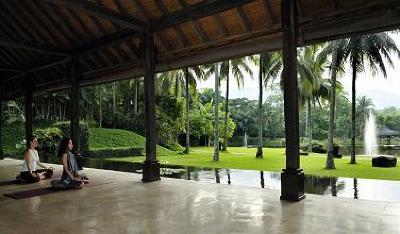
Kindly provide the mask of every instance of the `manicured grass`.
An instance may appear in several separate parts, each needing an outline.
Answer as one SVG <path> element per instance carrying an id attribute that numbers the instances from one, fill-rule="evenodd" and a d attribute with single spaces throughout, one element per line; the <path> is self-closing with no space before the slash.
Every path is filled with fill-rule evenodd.
<path id="1" fill-rule="evenodd" d="M 91 128 L 89 131 L 89 145 L 90 149 L 104 149 L 134 147 L 140 147 L 145 148 L 145 143 L 146 139 L 144 137 L 137 134 L 133 132 L 119 129 L 95 128 Z M 173 152 L 161 146 L 157 146 L 157 153 L 161 155 L 167 155 Z"/>
<path id="2" fill-rule="evenodd" d="M 158 156 L 158 160 L 163 164 L 179 165 L 218 168 L 247 169 L 251 170 L 274 171 L 281 172 L 285 164 L 284 148 L 268 148 L 264 149 L 264 159 L 256 159 L 255 156 L 256 149 L 252 149 L 237 147 L 230 147 L 228 152 L 220 152 L 220 162 L 213 162 L 213 148 L 198 147 L 200 148 L 192 148 L 190 155 L 184 155 L 174 152 L 167 155 L 162 155 Z M 400 170 L 399 166 L 392 168 L 377 168 L 371 166 L 371 158 L 359 156 L 357 159 L 358 164 L 354 165 L 349 164 L 349 157 L 345 157 L 341 159 L 335 159 L 336 170 L 328 170 L 324 169 L 326 160 L 326 155 L 322 154 L 311 154 L 308 156 L 301 156 L 301 166 L 304 170 L 305 174 L 309 174 L 325 176 L 375 179 L 396 180 L 400 180 Z M 125 157 L 121 158 L 109 158 L 105 160 L 135 162 L 143 162 L 146 157 Z"/>

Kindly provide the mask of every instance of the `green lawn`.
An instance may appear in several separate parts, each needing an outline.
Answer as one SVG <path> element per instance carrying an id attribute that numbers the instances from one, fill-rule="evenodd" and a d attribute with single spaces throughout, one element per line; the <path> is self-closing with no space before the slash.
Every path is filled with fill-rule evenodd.
<path id="1" fill-rule="evenodd" d="M 264 159 L 256 159 L 255 156 L 256 149 L 252 149 L 237 147 L 230 147 L 228 152 L 221 152 L 219 162 L 212 161 L 213 157 L 213 148 L 198 147 L 200 148 L 192 148 L 190 155 L 185 155 L 177 153 L 171 153 L 167 155 L 158 156 L 158 160 L 163 164 L 179 165 L 218 168 L 246 169 L 251 170 L 274 171 L 280 172 L 284 167 L 285 163 L 284 148 L 264 148 Z M 400 180 L 400 169 L 398 165 L 396 168 L 377 168 L 371 166 L 371 158 L 361 157 L 357 158 L 358 164 L 354 165 L 349 164 L 349 156 L 342 159 L 335 159 L 336 170 L 328 170 L 324 169 L 326 158 L 325 154 L 311 154 L 308 156 L 301 156 L 301 166 L 306 174 L 340 177 L 363 178 L 393 180 Z M 105 160 L 117 161 L 140 162 L 144 161 L 145 157 L 124 157 L 122 158 L 108 158 Z"/>

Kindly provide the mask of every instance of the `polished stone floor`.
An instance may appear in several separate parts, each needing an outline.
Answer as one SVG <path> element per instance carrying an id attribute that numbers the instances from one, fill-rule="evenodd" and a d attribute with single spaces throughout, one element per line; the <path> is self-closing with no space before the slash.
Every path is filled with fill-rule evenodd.
<path id="1" fill-rule="evenodd" d="M 296 203 L 283 202 L 279 200 L 280 191 L 244 187 L 223 185 L 164 178 L 160 181 L 146 184 L 141 182 L 141 175 L 128 173 L 93 169 L 85 169 L 86 174 L 92 179 L 98 182 L 109 182 L 78 190 L 61 192 L 38 197 L 16 200 L 2 196 L 4 193 L 39 187 L 48 186 L 50 181 L 44 181 L 31 185 L 0 185 L 0 233 L 102 233 L 181 233 L 185 234 L 206 233 L 244 233 L 248 234 L 259 233 L 305 233 L 309 234 L 330 233 L 400 233 L 400 204 L 394 203 L 377 202 L 313 195 L 307 195 L 306 200 Z M 10 159 L 0 160 L 0 180 L 12 177 L 18 172 L 21 161 Z M 53 165 L 58 170 L 62 169 L 57 165 Z"/>

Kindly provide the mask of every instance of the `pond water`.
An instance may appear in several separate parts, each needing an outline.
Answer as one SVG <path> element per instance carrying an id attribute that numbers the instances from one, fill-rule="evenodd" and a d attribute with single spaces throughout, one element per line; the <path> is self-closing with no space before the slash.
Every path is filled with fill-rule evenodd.
<path id="1" fill-rule="evenodd" d="M 368 179 L 346 178 L 326 177 L 309 175 L 305 175 L 305 193 L 332 196 L 370 200 L 392 202 L 400 202 L 400 181 L 376 180 Z M 236 186 L 244 186 L 280 190 L 280 173 L 276 172 L 230 169 L 216 169 L 192 167 L 169 165 L 161 165 L 160 173 L 162 177 L 199 181 L 214 183 L 226 184 Z M 109 161 L 98 159 L 89 159 L 85 158 L 85 167 L 137 173 L 142 173 L 142 163 L 118 162 Z M 46 162 L 59 163 L 56 159 L 47 158 Z"/>

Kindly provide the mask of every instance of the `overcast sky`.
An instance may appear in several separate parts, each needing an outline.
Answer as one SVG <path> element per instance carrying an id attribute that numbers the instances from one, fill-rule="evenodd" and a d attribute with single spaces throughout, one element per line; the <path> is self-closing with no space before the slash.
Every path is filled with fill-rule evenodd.
<path id="1" fill-rule="evenodd" d="M 377 109 L 382 109 L 386 107 L 394 106 L 400 108 L 400 59 L 396 56 L 392 54 L 392 59 L 394 63 L 394 69 L 387 65 L 387 70 L 388 78 L 384 79 L 383 75 L 379 73 L 374 78 L 368 69 L 364 72 L 358 74 L 356 86 L 356 92 L 357 96 L 366 96 L 372 99 Z M 230 98 L 246 97 L 253 100 L 258 100 L 258 80 L 257 75 L 259 70 L 257 66 L 252 66 L 254 77 L 252 80 L 248 75 L 245 79 L 244 86 L 240 91 L 237 87 L 234 81 L 230 82 Z M 351 96 L 351 69 L 348 67 L 346 74 L 339 78 L 344 86 L 346 92 Z M 199 83 L 199 88 L 214 88 L 214 77 L 205 81 Z M 400 49 L 400 35 L 395 34 L 391 34 L 392 37 L 396 42 Z M 223 81 L 222 81 L 221 90 L 224 94 L 226 85 Z"/>

